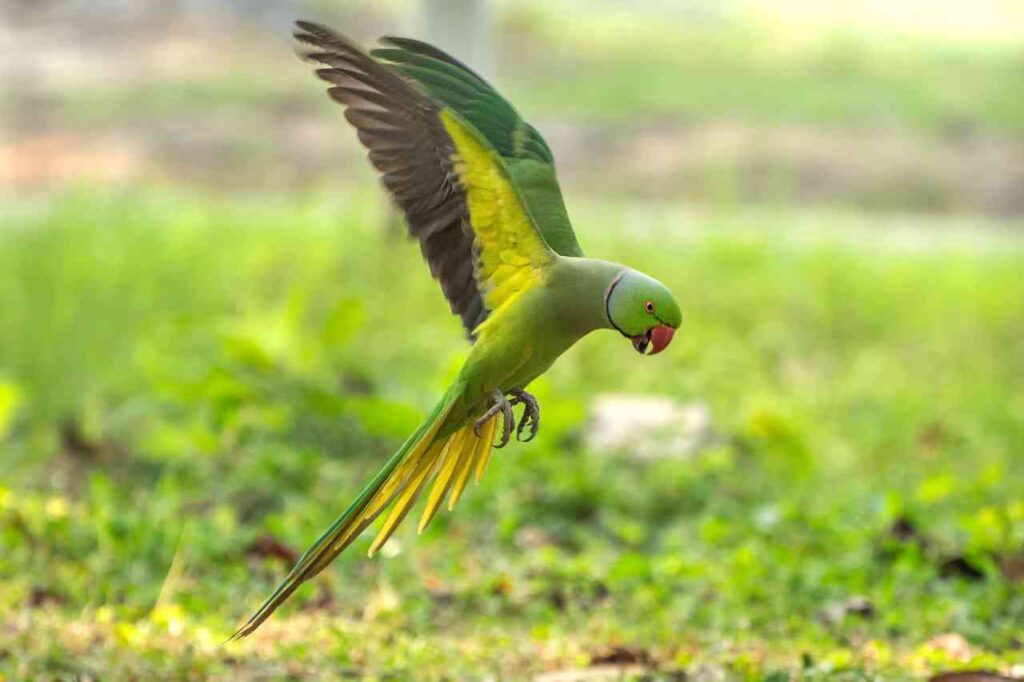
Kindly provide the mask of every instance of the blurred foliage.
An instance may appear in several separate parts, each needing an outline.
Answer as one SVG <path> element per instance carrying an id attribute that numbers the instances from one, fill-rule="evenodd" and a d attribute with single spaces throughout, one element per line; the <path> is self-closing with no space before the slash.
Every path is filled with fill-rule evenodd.
<path id="1" fill-rule="evenodd" d="M 17 200 L 5 206 L 0 234 L 0 655 L 0 675 L 27 677 L 168 678 L 291 676 L 501 677 L 609 661 L 635 661 L 669 674 L 713 670 L 744 679 L 900 678 L 954 666 L 1001 668 L 1020 662 L 1024 509 L 1020 500 L 1024 427 L 1024 245 L 1017 234 L 952 226 L 937 234 L 909 226 L 867 227 L 855 214 L 743 208 L 696 214 L 676 207 L 589 200 L 572 207 L 587 252 L 627 261 L 666 280 L 684 302 L 685 326 L 670 353 L 641 360 L 613 333 L 586 338 L 534 387 L 545 408 L 545 428 L 535 443 L 498 452 L 483 483 L 420 538 L 403 528 L 383 556 L 367 561 L 365 538 L 246 643 L 220 644 L 411 430 L 455 372 L 467 346 L 414 248 L 381 228 L 387 220 L 377 194 L 360 187 L 349 192 L 226 198 L 160 190 L 73 192 L 52 201 Z M 588 451 L 579 437 L 591 399 L 611 391 L 650 393 L 706 402 L 714 416 L 717 441 L 691 458 L 645 461 Z M 946 632 L 967 638 L 966 654 L 941 637 Z"/>
<path id="2" fill-rule="evenodd" d="M 819 124 L 853 126 L 895 126 L 939 131 L 985 129 L 1020 131 L 1024 125 L 1024 56 L 1019 45 L 977 46 L 835 30 L 809 34 L 779 26 L 740 22 L 664 22 L 646 27 L 630 20 L 630 32 L 594 31 L 592 23 L 567 21 L 543 23 L 545 61 L 540 63 L 514 56 L 508 63 L 507 87 L 520 107 L 540 115 L 571 115 L 573 119 L 630 121 L 631 117 L 744 121 L 756 123 Z"/>
<path id="3" fill-rule="evenodd" d="M 957 135 L 979 130 L 1020 133 L 1024 128 L 1024 51 L 1019 43 L 936 40 L 897 34 L 856 32 L 840 26 L 809 32 L 796 26 L 754 20 L 742 14 L 701 21 L 684 16 L 632 13 L 615 21 L 595 12 L 584 17 L 532 3 L 498 13 L 499 28 L 495 30 L 499 83 L 516 106 L 533 118 L 629 124 L 646 121 L 726 121 L 759 124 L 803 124 L 863 127 L 891 127 Z M 287 113 L 322 102 L 322 94 L 299 77 L 282 27 L 245 45 L 245 51 L 225 50 L 221 58 L 232 62 L 152 77 L 146 72 L 132 78 L 97 80 L 88 87 L 69 87 L 50 93 L 47 115 L 70 126 L 127 116 L 167 116 L 206 108 L 243 113 L 257 106 L 271 113 Z M 355 15 L 327 11 L 313 15 L 370 44 L 381 32 L 406 33 L 413 29 L 393 18 L 368 26 Z"/>

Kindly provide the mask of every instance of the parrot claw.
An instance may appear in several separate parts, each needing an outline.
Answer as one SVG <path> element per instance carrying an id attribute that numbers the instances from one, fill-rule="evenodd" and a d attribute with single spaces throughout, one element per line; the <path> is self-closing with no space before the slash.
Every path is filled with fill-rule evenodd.
<path id="1" fill-rule="evenodd" d="M 540 417 L 540 407 L 538 402 L 533 396 L 522 389 L 513 389 L 510 393 L 513 397 L 509 404 L 514 405 L 522 403 L 524 407 L 523 415 L 516 428 L 516 438 L 521 442 L 529 442 L 535 437 L 539 429 Z M 523 432 L 528 424 L 530 428 L 529 436 L 523 439 Z"/>
<path id="2" fill-rule="evenodd" d="M 474 424 L 473 431 L 476 436 L 480 436 L 480 428 L 486 424 L 486 422 L 493 418 L 500 412 L 502 416 L 503 427 L 502 432 L 502 437 L 499 443 L 495 443 L 494 447 L 498 449 L 505 447 L 511 441 L 512 426 L 514 419 L 512 404 L 500 391 L 496 390 L 492 395 L 492 405 Z"/>

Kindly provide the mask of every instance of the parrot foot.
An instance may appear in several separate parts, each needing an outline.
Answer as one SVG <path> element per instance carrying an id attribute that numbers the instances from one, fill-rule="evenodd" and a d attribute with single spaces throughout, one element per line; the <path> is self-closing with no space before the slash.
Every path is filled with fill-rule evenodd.
<path id="1" fill-rule="evenodd" d="M 495 443 L 494 447 L 499 449 L 504 447 L 511 441 L 512 426 L 514 419 L 514 414 L 512 408 L 512 404 L 501 391 L 495 390 L 492 394 L 492 405 L 474 424 L 473 431 L 476 436 L 480 436 L 480 430 L 490 419 L 495 417 L 500 411 L 503 423 L 502 437 L 499 443 Z"/>
<path id="2" fill-rule="evenodd" d="M 513 396 L 510 405 L 524 404 L 524 410 L 523 415 L 516 428 L 516 438 L 521 442 L 528 442 L 534 438 L 538 432 L 540 420 L 540 407 L 538 402 L 533 396 L 522 389 L 518 388 L 512 390 L 509 394 Z M 530 429 L 528 437 L 523 438 L 523 434 L 524 430 L 528 425 Z"/>

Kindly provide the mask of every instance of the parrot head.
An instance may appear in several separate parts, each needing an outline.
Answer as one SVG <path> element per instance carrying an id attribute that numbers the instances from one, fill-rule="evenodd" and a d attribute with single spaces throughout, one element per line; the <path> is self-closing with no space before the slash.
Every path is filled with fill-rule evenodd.
<path id="1" fill-rule="evenodd" d="M 668 288 L 659 281 L 633 270 L 624 270 L 612 283 L 605 294 L 605 308 L 610 324 L 630 340 L 638 353 L 654 355 L 668 346 L 681 322 L 681 311 L 677 301 Z"/>

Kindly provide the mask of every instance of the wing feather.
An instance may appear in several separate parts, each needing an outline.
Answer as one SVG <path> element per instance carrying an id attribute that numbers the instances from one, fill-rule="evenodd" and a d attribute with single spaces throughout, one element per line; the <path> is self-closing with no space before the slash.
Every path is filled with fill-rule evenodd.
<path id="1" fill-rule="evenodd" d="M 345 118 L 357 129 L 360 142 L 369 150 L 370 162 L 382 173 L 382 181 L 404 214 L 411 234 L 416 237 L 433 276 L 438 280 L 452 310 L 469 333 L 486 318 L 488 312 L 474 278 L 465 276 L 464 263 L 473 263 L 473 234 L 463 190 L 453 180 L 455 176 L 451 159 L 455 149 L 439 118 L 442 107 L 394 69 L 375 60 L 347 39 L 327 28 L 310 22 L 297 22 L 296 39 L 308 47 L 305 57 L 326 67 L 317 70 L 317 76 L 330 84 L 329 96 L 345 107 Z"/>
<path id="2" fill-rule="evenodd" d="M 371 54 L 418 83 L 432 99 L 454 110 L 485 137 L 490 145 L 503 157 L 520 189 L 525 204 L 529 207 L 547 244 L 559 255 L 579 257 L 583 254 L 565 207 L 554 166 L 553 154 L 543 136 L 519 115 L 515 108 L 493 87 L 465 64 L 434 46 L 408 38 L 386 37 L 380 40 L 386 47 L 373 50 Z"/>
<path id="3" fill-rule="evenodd" d="M 355 128 L 383 182 L 406 216 L 410 233 L 418 239 L 425 259 L 455 313 L 459 315 L 472 338 L 491 313 L 540 281 L 545 267 L 555 259 L 493 140 L 512 151 L 535 137 L 546 147 L 504 99 L 467 67 L 434 48 L 413 41 L 389 39 L 394 48 L 375 51 L 375 59 L 338 34 L 319 25 L 299 21 L 296 39 L 316 49 L 307 57 L 324 65 L 315 74 L 330 84 L 329 95 L 345 107 L 345 117 Z M 459 103 L 459 111 L 446 105 L 448 100 Z M 478 128 L 492 131 L 490 137 Z"/>
<path id="4" fill-rule="evenodd" d="M 536 285 L 542 280 L 544 270 L 557 258 L 547 245 L 519 195 L 500 156 L 473 127 L 450 109 L 445 109 L 440 113 L 445 127 L 454 142 L 457 152 L 453 159 L 455 169 L 467 198 L 467 203 L 476 239 L 476 262 L 475 275 L 486 305 L 492 311 L 496 311 L 520 293 Z"/>

